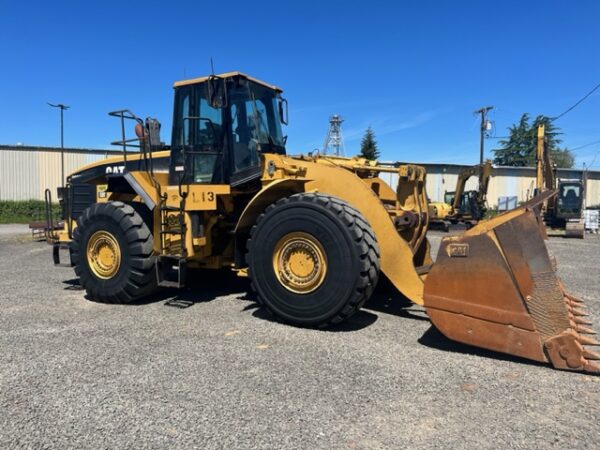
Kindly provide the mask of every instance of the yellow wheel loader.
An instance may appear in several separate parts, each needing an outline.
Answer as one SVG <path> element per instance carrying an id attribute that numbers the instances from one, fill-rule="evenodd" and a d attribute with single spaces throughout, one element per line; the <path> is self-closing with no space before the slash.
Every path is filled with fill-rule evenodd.
<path id="1" fill-rule="evenodd" d="M 236 72 L 175 83 L 174 115 L 171 146 L 160 143 L 159 122 L 150 118 L 143 120 L 126 110 L 110 113 L 120 118 L 122 131 L 127 121 L 134 121 L 136 137 L 121 136 L 122 156 L 91 164 L 68 176 L 68 185 L 59 191 L 65 223 L 54 244 L 55 263 L 60 263 L 60 248 L 69 248 L 71 264 L 91 299 L 123 304 L 151 294 L 162 286 L 181 287 L 194 268 L 230 268 L 248 276 L 261 304 L 281 320 L 298 326 L 323 327 L 341 322 L 357 311 L 369 298 L 383 274 L 402 295 L 424 308 L 435 326 L 448 337 L 461 342 L 538 361 L 550 362 L 555 368 L 592 372 L 600 370 L 591 360 L 600 357 L 584 346 L 599 344 L 590 337 L 580 300 L 565 293 L 545 246 L 538 204 L 555 193 L 550 191 L 519 208 L 480 223 L 463 235 L 444 238 L 435 263 L 431 259 L 426 234 L 429 222 L 424 168 L 408 164 L 390 169 L 364 159 L 314 155 L 287 156 L 281 125 L 287 123 L 287 104 L 279 88 Z M 399 184 L 391 188 L 379 176 L 382 172 L 397 172 Z M 139 151 L 128 151 L 135 144 Z"/>

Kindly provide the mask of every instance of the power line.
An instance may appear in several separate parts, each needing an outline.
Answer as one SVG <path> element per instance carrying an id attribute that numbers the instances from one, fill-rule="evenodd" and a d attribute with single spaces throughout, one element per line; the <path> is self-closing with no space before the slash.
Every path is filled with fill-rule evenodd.
<path id="1" fill-rule="evenodd" d="M 591 146 L 595 144 L 600 144 L 600 140 L 598 140 L 591 142 L 571 149 L 569 150 L 574 151 L 581 149 Z"/>
<path id="2" fill-rule="evenodd" d="M 550 118 L 552 120 L 557 120 L 568 113 L 580 104 L 590 96 L 598 89 L 600 88 L 600 83 L 599 83 L 589 92 L 572 106 L 557 116 Z"/>

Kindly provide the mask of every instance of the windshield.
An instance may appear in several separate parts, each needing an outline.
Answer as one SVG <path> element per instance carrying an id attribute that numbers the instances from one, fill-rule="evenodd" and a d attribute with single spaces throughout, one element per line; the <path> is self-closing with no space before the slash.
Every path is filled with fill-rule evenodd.
<path id="1" fill-rule="evenodd" d="M 454 200 L 454 197 L 455 193 L 453 192 L 446 192 L 444 196 L 444 202 L 447 204 L 452 205 Z"/>
<path id="2" fill-rule="evenodd" d="M 234 138 L 238 140 L 255 140 L 257 144 L 280 147 L 284 146 L 279 113 L 279 101 L 275 91 L 250 81 L 246 81 L 235 85 L 230 93 L 230 97 Z"/>
<path id="3" fill-rule="evenodd" d="M 582 187 L 579 183 L 569 184 L 563 183 L 560 187 L 560 191 L 558 201 L 558 206 L 561 211 L 566 213 L 567 212 L 575 213 L 578 212 L 581 206 L 581 193 Z"/>
<path id="4" fill-rule="evenodd" d="M 231 122 L 234 171 L 239 172 L 260 166 L 260 153 L 285 153 L 284 140 L 282 135 L 279 111 L 279 101 L 277 92 L 253 82 L 242 79 L 229 89 L 229 109 L 231 117 Z"/>

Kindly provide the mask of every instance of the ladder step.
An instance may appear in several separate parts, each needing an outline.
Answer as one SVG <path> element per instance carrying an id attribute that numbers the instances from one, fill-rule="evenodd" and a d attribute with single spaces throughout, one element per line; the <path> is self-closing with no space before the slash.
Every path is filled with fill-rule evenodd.
<path id="1" fill-rule="evenodd" d="M 176 235 L 182 234 L 184 232 L 181 230 L 161 230 L 160 232 L 161 234 Z"/>
<path id="2" fill-rule="evenodd" d="M 166 206 L 161 206 L 160 209 L 162 211 L 180 211 L 180 208 L 178 207 L 168 206 L 164 205 Z"/>
<path id="3" fill-rule="evenodd" d="M 159 255 L 156 267 L 157 285 L 163 287 L 180 288 L 185 285 L 186 273 L 186 260 L 179 255 Z"/>
<path id="4" fill-rule="evenodd" d="M 164 280 L 162 280 L 158 282 L 158 286 L 160 287 L 175 288 L 179 288 L 181 287 L 180 282 L 176 281 Z"/>

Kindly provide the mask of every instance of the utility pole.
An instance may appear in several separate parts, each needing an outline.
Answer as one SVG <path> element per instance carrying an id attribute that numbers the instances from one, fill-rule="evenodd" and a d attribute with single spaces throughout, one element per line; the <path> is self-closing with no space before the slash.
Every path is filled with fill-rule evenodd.
<path id="1" fill-rule="evenodd" d="M 61 135 L 61 186 L 63 187 L 65 186 L 64 167 L 64 110 L 71 108 L 63 104 L 52 104 L 48 102 L 47 103 L 50 107 L 60 108 L 60 127 Z"/>
<path id="2" fill-rule="evenodd" d="M 480 127 L 480 164 L 483 164 L 484 160 L 484 145 L 485 133 L 488 128 L 487 114 L 494 106 L 487 106 L 475 111 L 474 114 L 480 114 L 481 118 Z"/>
<path id="3" fill-rule="evenodd" d="M 583 201 L 582 206 L 585 211 L 586 205 L 587 191 L 588 171 L 585 161 L 583 164 L 582 178 L 583 192 Z"/>

